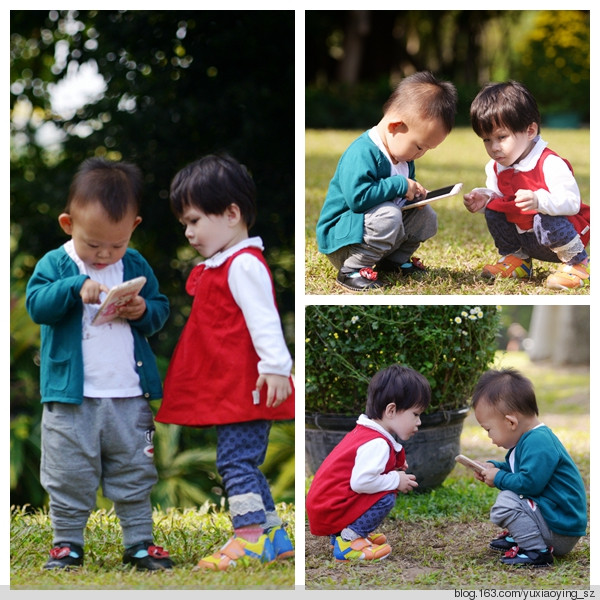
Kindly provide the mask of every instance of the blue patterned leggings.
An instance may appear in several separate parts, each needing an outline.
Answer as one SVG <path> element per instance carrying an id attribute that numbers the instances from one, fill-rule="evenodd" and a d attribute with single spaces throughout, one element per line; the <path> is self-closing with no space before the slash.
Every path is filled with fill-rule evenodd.
<path id="1" fill-rule="evenodd" d="M 374 532 L 381 524 L 393 508 L 395 504 L 397 496 L 395 492 L 390 492 L 381 498 L 364 513 L 353 522 L 347 525 L 345 529 L 349 529 L 360 537 L 366 538 L 369 534 Z M 332 535 L 332 544 L 336 536 Z"/>
<path id="2" fill-rule="evenodd" d="M 264 462 L 268 445 L 271 422 L 261 420 L 217 426 L 217 470 L 222 478 L 229 505 L 230 513 L 234 528 L 257 524 L 265 525 L 265 528 L 280 524 L 277 520 L 274 503 L 267 480 L 258 467 Z"/>
<path id="3" fill-rule="evenodd" d="M 576 230 L 571 222 L 565 217 L 538 214 L 534 215 L 533 230 L 520 234 L 513 223 L 508 222 L 504 213 L 486 209 L 485 216 L 489 231 L 501 256 L 520 253 L 521 257 L 525 258 L 524 254 L 531 258 L 554 263 L 561 262 L 572 265 L 580 263 L 588 256 Z"/>

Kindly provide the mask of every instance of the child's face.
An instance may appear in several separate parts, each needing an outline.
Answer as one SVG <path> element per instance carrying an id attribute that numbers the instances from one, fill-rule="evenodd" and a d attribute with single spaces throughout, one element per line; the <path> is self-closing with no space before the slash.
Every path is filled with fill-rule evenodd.
<path id="1" fill-rule="evenodd" d="M 440 121 L 436 120 L 393 120 L 386 125 L 383 142 L 394 163 L 411 161 L 422 157 L 425 153 L 441 144 L 448 135 Z"/>
<path id="2" fill-rule="evenodd" d="M 496 127 L 489 136 L 483 138 L 485 148 L 489 156 L 498 163 L 504 167 L 508 167 L 520 161 L 530 152 L 534 145 L 534 139 L 537 134 L 537 125 L 531 124 L 525 132 L 513 132 L 504 126 Z"/>
<path id="3" fill-rule="evenodd" d="M 83 207 L 75 205 L 69 213 L 64 213 L 59 216 L 59 223 L 62 229 L 72 238 L 75 250 L 80 259 L 87 265 L 95 269 L 102 269 L 119 261 L 125 254 L 133 231 L 141 221 L 141 217 L 137 216 L 134 211 L 130 211 L 123 219 L 118 222 L 112 221 L 99 202 L 93 202 Z"/>
<path id="4" fill-rule="evenodd" d="M 487 431 L 489 437 L 494 445 L 507 449 L 513 448 L 517 443 L 521 434 L 514 417 L 505 415 L 483 398 L 475 407 L 474 412 L 476 419 L 483 429 Z"/>
<path id="5" fill-rule="evenodd" d="M 222 215 L 208 215 L 195 206 L 187 206 L 179 219 L 185 228 L 185 235 L 192 247 L 197 250 L 200 255 L 207 258 L 234 245 L 247 236 L 247 230 L 242 224 L 238 205 L 232 204 Z"/>
<path id="6" fill-rule="evenodd" d="M 406 410 L 397 410 L 394 404 L 390 404 L 386 409 L 382 423 L 383 427 L 390 433 L 397 435 L 399 439 L 405 441 L 411 438 L 417 431 L 421 423 L 420 416 L 423 410 L 414 407 Z"/>

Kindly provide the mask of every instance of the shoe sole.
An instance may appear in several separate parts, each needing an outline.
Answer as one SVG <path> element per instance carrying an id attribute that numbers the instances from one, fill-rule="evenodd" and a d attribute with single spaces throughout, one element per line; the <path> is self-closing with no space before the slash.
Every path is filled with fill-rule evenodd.
<path id="1" fill-rule="evenodd" d="M 541 564 L 537 564 L 515 563 L 509 563 L 503 562 L 502 564 L 513 567 L 522 568 L 547 568 L 552 566 L 552 563 Z"/>
<path id="2" fill-rule="evenodd" d="M 364 288 L 357 288 L 349 286 L 343 283 L 336 280 L 336 284 L 341 287 L 345 289 L 347 289 L 354 292 L 361 293 L 369 292 L 370 291 L 381 290 L 383 286 L 376 286 Z"/>
<path id="3" fill-rule="evenodd" d="M 336 562 L 343 563 L 359 562 L 364 563 L 373 563 L 382 561 L 386 559 L 390 556 L 391 552 L 382 557 L 371 559 L 341 559 L 335 558 Z"/>

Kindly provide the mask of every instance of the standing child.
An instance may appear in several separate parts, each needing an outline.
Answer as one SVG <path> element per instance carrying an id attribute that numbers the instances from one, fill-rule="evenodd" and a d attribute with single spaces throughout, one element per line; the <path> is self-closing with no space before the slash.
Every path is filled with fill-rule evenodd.
<path id="1" fill-rule="evenodd" d="M 173 564 L 166 551 L 154 545 L 150 492 L 157 479 L 153 458 L 154 422 L 148 401 L 162 397 L 161 382 L 153 353 L 146 338 L 161 329 L 169 314 L 168 299 L 160 293 L 157 280 L 150 266 L 140 253 L 128 247 L 131 235 L 142 219 L 138 216 L 142 184 L 141 172 L 133 165 L 92 158 L 83 163 L 72 183 L 65 210 L 58 218 L 60 227 L 72 238 L 59 248 L 49 252 L 39 261 L 27 286 L 26 303 L 31 318 L 41 325 L 41 400 L 43 404 L 41 482 L 49 494 L 54 546 L 45 569 L 62 569 L 83 565 L 84 530 L 90 513 L 95 507 L 97 489 L 100 483 L 105 496 L 112 500 L 121 525 L 125 548 L 123 562 L 145 570 L 169 569 Z M 118 318 L 101 325 L 91 324 L 103 294 L 116 284 L 143 275 L 147 281 L 139 294 L 119 309 Z"/>
<path id="2" fill-rule="evenodd" d="M 230 157 L 209 155 L 183 168 L 175 177 L 171 186 L 171 207 L 184 227 L 187 240 L 206 260 L 193 269 L 186 283 L 186 290 L 193 298 L 191 313 L 172 357 L 165 380 L 163 401 L 156 417 L 157 421 L 197 427 L 217 426 L 217 469 L 223 481 L 235 534 L 217 553 L 199 560 L 198 567 L 218 570 L 255 560 L 263 562 L 294 556 L 293 546 L 277 513 L 268 483 L 259 468 L 265 458 L 272 421 L 294 419 L 294 394 L 291 376 L 292 359 L 286 345 L 276 304 L 271 274 L 262 253 L 262 239 L 248 235 L 256 216 L 255 184 L 245 167 Z"/>
<path id="3" fill-rule="evenodd" d="M 571 551 L 581 536 L 585 535 L 587 523 L 587 505 L 585 488 L 580 472 L 565 448 L 553 432 L 538 419 L 538 408 L 532 383 L 514 369 L 489 370 L 482 375 L 474 391 L 472 403 L 477 421 L 487 432 L 493 444 L 509 450 L 504 462 L 491 460 L 486 463 L 487 469 L 481 474 L 475 472 L 475 477 L 500 491 L 490 513 L 492 522 L 506 530 L 490 543 L 490 548 L 504 553 L 500 560 L 505 565 L 543 567 L 553 564 L 553 555 L 563 555 Z"/>
<path id="4" fill-rule="evenodd" d="M 311 533 L 320 536 L 330 536 L 335 560 L 342 562 L 356 560 L 380 560 L 386 558 L 392 550 L 384 534 L 374 533 L 394 506 L 398 491 L 406 493 L 419 486 L 414 475 L 404 473 L 408 467 L 404 449 L 394 436 L 405 441 L 411 438 L 420 425 L 420 415 L 429 405 L 431 394 L 430 385 L 424 376 L 408 367 L 393 365 L 376 373 L 370 382 L 367 393 L 366 413 L 360 416 L 354 429 L 346 435 L 325 459 L 315 474 L 306 498 L 306 510 Z"/>
<path id="5" fill-rule="evenodd" d="M 520 83 L 510 81 L 505 83 L 487 85 L 479 93 L 471 105 L 471 120 L 474 131 L 483 139 L 486 151 L 491 158 L 485 168 L 487 177 L 486 188 L 477 188 L 464 196 L 465 207 L 471 212 L 484 211 L 488 228 L 501 257 L 497 263 L 485 266 L 481 275 L 492 278 L 500 277 L 529 278 L 532 273 L 532 258 L 560 264 L 557 270 L 548 276 L 545 284 L 552 289 L 571 289 L 589 285 L 590 275 L 589 257 L 585 249 L 590 239 L 590 207 L 581 202 L 578 186 L 569 163 L 547 147 L 540 135 L 540 116 L 536 101 L 530 92 Z"/>
<path id="6" fill-rule="evenodd" d="M 426 196 L 426 190 L 415 178 L 415 160 L 442 143 L 453 127 L 456 112 L 457 94 L 452 83 L 439 81 L 429 72 L 420 72 L 405 78 L 397 87 L 384 106 L 381 121 L 354 141 L 341 157 L 327 193 L 316 228 L 319 251 L 327 256 L 338 272 L 336 282 L 351 291 L 366 291 L 383 287 L 377 279 L 377 271 L 383 271 L 406 275 L 423 273 L 425 268 L 421 261 L 413 255 L 421 243 L 437 233 L 437 216 L 430 206 L 405 211 L 401 208 L 406 201 Z"/>

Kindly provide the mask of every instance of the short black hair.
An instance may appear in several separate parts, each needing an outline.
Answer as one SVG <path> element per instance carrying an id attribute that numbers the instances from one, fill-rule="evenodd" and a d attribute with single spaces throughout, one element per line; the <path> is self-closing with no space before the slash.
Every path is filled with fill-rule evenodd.
<path id="1" fill-rule="evenodd" d="M 473 409 L 481 401 L 487 402 L 504 414 L 509 414 L 516 412 L 529 416 L 538 415 L 539 413 L 533 384 L 530 380 L 514 369 L 510 368 L 496 370 L 492 369 L 483 373 L 476 384 L 472 397 L 472 405 Z"/>
<path id="2" fill-rule="evenodd" d="M 421 71 L 404 78 L 396 87 L 384 105 L 383 109 L 384 115 L 388 112 L 402 109 L 408 107 L 415 112 L 415 117 L 422 119 L 439 119 L 445 128 L 446 133 L 450 132 L 454 126 L 457 109 L 458 94 L 455 87 L 451 82 L 438 80 L 430 71 Z"/>
<path id="3" fill-rule="evenodd" d="M 530 124 L 537 123 L 539 133 L 541 118 L 537 103 L 532 93 L 521 83 L 514 81 L 508 81 L 503 83 L 490 83 L 483 87 L 472 102 L 470 110 L 470 116 L 472 127 L 476 134 L 481 138 L 489 136 L 496 127 L 505 127 L 514 133 L 525 132 Z"/>
<path id="4" fill-rule="evenodd" d="M 85 160 L 80 166 L 72 181 L 69 192 L 65 209 L 65 213 L 70 213 L 74 206 L 84 206 L 93 202 L 99 202 L 102 206 L 111 220 L 118 223 L 129 211 L 134 210 L 138 215 L 141 204 L 143 180 L 141 171 L 136 165 L 126 162 L 111 161 L 101 157 L 93 157 Z"/>
<path id="5" fill-rule="evenodd" d="M 396 405 L 397 410 L 407 410 L 413 407 L 417 407 L 424 410 L 428 407 L 431 399 L 431 388 L 429 382 L 422 374 L 411 368 L 398 364 L 394 364 L 377 372 L 370 381 L 367 392 L 366 415 L 372 419 L 379 419 L 383 416 L 386 406 L 391 403 Z"/>
<path id="6" fill-rule="evenodd" d="M 177 217 L 181 217 L 186 207 L 195 206 L 207 215 L 222 215 L 231 204 L 236 204 L 239 208 L 243 220 L 249 229 L 253 226 L 256 218 L 256 186 L 246 167 L 227 154 L 210 154 L 190 163 L 179 171 L 172 180 L 170 191 L 171 208 Z"/>

